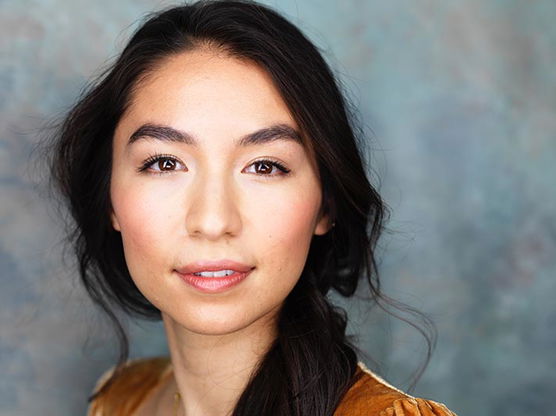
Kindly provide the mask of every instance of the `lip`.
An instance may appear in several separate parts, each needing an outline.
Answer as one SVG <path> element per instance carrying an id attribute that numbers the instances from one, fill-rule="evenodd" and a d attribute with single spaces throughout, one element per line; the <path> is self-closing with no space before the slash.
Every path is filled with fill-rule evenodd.
<path id="1" fill-rule="evenodd" d="M 203 271 L 212 271 L 229 270 L 233 270 L 239 273 L 246 273 L 253 269 L 254 267 L 246 264 L 227 259 L 221 260 L 202 260 L 187 264 L 187 265 L 175 270 L 179 273 L 185 275 L 191 274 Z"/>
<path id="2" fill-rule="evenodd" d="M 220 260 L 218 261 L 199 261 L 189 264 L 184 267 L 175 270 L 181 279 L 187 284 L 197 290 L 204 293 L 220 293 L 232 288 L 245 280 L 254 268 L 254 267 L 230 260 Z M 232 270 L 235 272 L 229 276 L 217 277 L 206 277 L 195 275 L 194 273 L 205 271 L 218 271 L 220 270 Z"/>
<path id="3" fill-rule="evenodd" d="M 250 275 L 251 271 L 244 273 L 240 273 L 236 272 L 231 275 L 223 277 L 205 277 L 192 274 L 182 274 L 178 272 L 179 277 L 187 284 L 197 290 L 204 293 L 212 293 L 210 294 L 221 293 L 238 285 Z"/>

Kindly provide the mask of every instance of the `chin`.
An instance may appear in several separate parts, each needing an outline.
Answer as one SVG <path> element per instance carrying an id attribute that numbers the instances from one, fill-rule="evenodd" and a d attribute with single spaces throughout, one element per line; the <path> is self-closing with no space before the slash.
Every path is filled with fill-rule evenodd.
<path id="1" fill-rule="evenodd" d="M 205 311 L 205 313 L 201 313 L 197 310 L 195 314 L 176 314 L 164 313 L 165 317 L 182 327 L 186 331 L 194 334 L 201 335 L 219 336 L 231 334 L 247 330 L 260 330 L 264 327 L 267 328 L 275 320 L 272 318 L 276 316 L 277 308 L 272 309 L 262 314 L 257 314 L 250 316 L 247 311 Z"/>

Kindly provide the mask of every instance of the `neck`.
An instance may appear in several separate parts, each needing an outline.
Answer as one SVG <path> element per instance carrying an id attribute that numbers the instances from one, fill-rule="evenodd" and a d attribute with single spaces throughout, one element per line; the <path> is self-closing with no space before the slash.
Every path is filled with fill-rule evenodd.
<path id="1" fill-rule="evenodd" d="M 276 337 L 275 317 L 265 320 L 261 319 L 247 327 L 225 335 L 210 335 L 194 333 L 186 329 L 167 315 L 162 314 L 173 368 L 175 384 L 171 387 L 181 396 L 180 415 L 195 416 L 219 416 L 231 414 L 241 394 L 244 390 L 254 370 Z"/>

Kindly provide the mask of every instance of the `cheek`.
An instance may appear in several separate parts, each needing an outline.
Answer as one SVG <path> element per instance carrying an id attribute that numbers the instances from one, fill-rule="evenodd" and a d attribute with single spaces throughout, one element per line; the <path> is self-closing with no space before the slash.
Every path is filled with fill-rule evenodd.
<path id="1" fill-rule="evenodd" d="M 299 201 L 295 203 L 284 204 L 276 208 L 274 213 L 271 218 L 268 214 L 264 216 L 268 225 L 269 232 L 271 233 L 270 238 L 277 238 L 286 242 L 290 242 L 300 238 L 304 240 L 312 236 L 315 212 L 315 204 L 308 201 Z"/>
<path id="2" fill-rule="evenodd" d="M 257 226 L 262 244 L 260 246 L 265 252 L 262 259 L 278 272 L 287 272 L 283 274 L 297 279 L 303 268 L 312 238 L 319 205 L 318 195 L 300 192 L 294 197 L 286 198 L 278 200 L 274 199 L 273 204 L 263 207 L 257 211 Z"/>
<path id="3" fill-rule="evenodd" d="M 172 219 L 176 216 L 171 208 L 174 204 L 163 196 L 153 190 L 142 187 L 116 187 L 112 190 L 112 206 L 120 227 L 126 261 L 130 272 L 134 278 L 156 269 L 157 265 L 162 264 L 168 247 L 172 244 L 172 234 L 168 231 L 173 228 Z M 140 269 L 142 273 L 136 273 Z"/>

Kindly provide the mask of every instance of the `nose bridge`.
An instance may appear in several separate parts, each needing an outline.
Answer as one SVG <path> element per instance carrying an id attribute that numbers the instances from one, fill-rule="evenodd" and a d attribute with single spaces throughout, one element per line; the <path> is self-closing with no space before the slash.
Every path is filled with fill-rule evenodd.
<path id="1" fill-rule="evenodd" d="M 191 235 L 201 235 L 208 239 L 214 240 L 226 235 L 234 235 L 238 233 L 241 222 L 232 178 L 224 173 L 212 171 L 213 172 L 204 171 L 197 174 L 192 188 L 192 192 L 187 194 L 190 199 L 189 208 L 186 217 L 186 224 L 187 232 Z"/>

